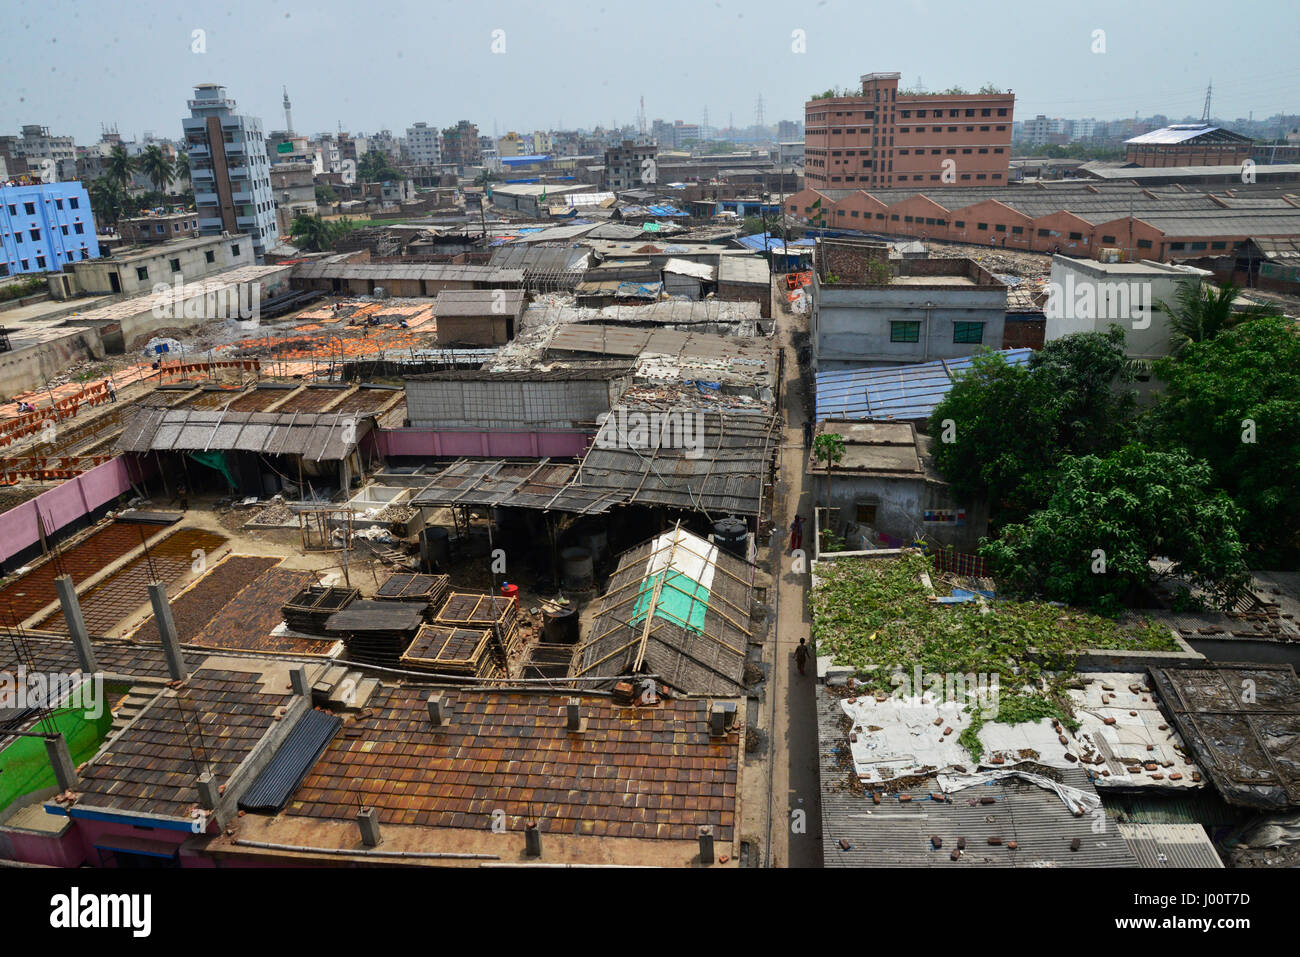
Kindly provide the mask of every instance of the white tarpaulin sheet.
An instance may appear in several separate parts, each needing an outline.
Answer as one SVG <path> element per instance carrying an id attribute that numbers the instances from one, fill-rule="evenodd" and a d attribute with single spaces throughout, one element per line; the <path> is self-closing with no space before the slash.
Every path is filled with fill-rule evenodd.
<path id="1" fill-rule="evenodd" d="M 1153 693 L 1146 688 L 1146 675 L 1139 673 L 1100 673 L 1080 676 L 1085 681 L 1084 687 L 1067 689 L 1080 725 L 1071 742 L 1071 750 L 1096 771 L 1096 782 L 1099 787 L 1121 787 L 1202 788 L 1205 783 L 1197 765 L 1190 761 L 1178 732 L 1161 711 Z M 1140 768 L 1137 773 L 1129 773 L 1129 768 Z M 1098 755 L 1105 760 L 1100 765 L 1096 761 Z"/>
<path id="2" fill-rule="evenodd" d="M 1015 777 L 1058 794 L 1072 813 L 1077 816 L 1095 811 L 1101 807 L 1101 800 L 1097 795 L 1052 780 L 1042 775 L 1020 770 L 1012 769 L 966 774 L 942 773 L 937 775 L 938 784 L 946 795 L 972 787 L 986 785 L 994 781 Z"/>
<path id="3" fill-rule="evenodd" d="M 649 579 L 668 568 L 685 576 L 710 591 L 717 558 L 717 547 L 681 528 L 675 528 L 655 538 L 645 577 Z"/>
<path id="4" fill-rule="evenodd" d="M 974 770 L 975 760 L 957 738 L 971 724 L 972 716 L 964 712 L 965 702 L 932 702 L 928 693 L 923 700 L 915 697 L 889 698 L 880 703 L 872 695 L 841 699 L 840 705 L 853 723 L 848 737 L 856 773 L 865 784 L 900 777 L 940 771 L 960 766 Z M 985 751 L 980 762 L 987 765 L 993 758 L 1001 757 L 1006 765 L 1029 761 L 1055 768 L 1078 767 L 1078 762 L 1068 760 L 1049 719 L 1010 725 L 986 721 L 978 735 Z"/>

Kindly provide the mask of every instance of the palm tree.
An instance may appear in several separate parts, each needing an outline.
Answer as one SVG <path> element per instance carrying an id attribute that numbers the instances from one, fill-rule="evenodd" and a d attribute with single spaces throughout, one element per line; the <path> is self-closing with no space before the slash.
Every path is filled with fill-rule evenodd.
<path id="1" fill-rule="evenodd" d="M 324 221 L 320 215 L 310 215 L 299 213 L 291 223 L 290 234 L 295 245 L 306 251 L 322 252 L 330 248 L 337 234 L 336 228 Z"/>
<path id="2" fill-rule="evenodd" d="M 842 461 L 845 451 L 845 441 L 843 435 L 836 433 L 824 433 L 815 437 L 813 444 L 813 455 L 815 460 L 822 463 L 826 470 L 826 490 L 825 507 L 830 509 L 830 479 L 832 467 Z"/>
<path id="3" fill-rule="evenodd" d="M 113 146 L 104 163 L 104 177 L 124 190 L 128 188 L 132 174 L 135 170 L 135 163 L 121 143 Z"/>
<path id="4" fill-rule="evenodd" d="M 178 152 L 174 165 L 174 175 L 175 179 L 181 182 L 191 182 L 190 165 L 187 152 Z"/>
<path id="5" fill-rule="evenodd" d="M 1229 281 L 1217 287 L 1212 285 L 1193 281 L 1185 281 L 1180 284 L 1172 306 L 1162 301 L 1155 303 L 1156 310 L 1165 312 L 1169 316 L 1171 355 L 1178 355 L 1189 343 L 1206 341 L 1233 327 L 1249 320 L 1277 314 L 1277 310 L 1268 306 L 1254 305 L 1234 309 L 1234 304 L 1241 291 L 1240 287 Z"/>
<path id="6" fill-rule="evenodd" d="M 127 195 L 125 188 L 106 174 L 92 182 L 89 192 L 92 208 L 98 224 L 116 225 L 126 203 Z"/>
<path id="7" fill-rule="evenodd" d="M 174 163 L 158 145 L 149 145 L 136 160 L 136 169 L 150 180 L 158 192 L 163 193 L 174 176 Z"/>

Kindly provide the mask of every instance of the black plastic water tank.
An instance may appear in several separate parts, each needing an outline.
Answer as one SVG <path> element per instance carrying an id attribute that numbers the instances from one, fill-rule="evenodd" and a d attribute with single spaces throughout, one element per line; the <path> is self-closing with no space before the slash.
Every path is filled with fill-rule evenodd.
<path id="1" fill-rule="evenodd" d="M 747 557 L 748 524 L 743 520 L 732 516 L 715 522 L 713 535 L 715 543 L 718 547 L 743 559 Z"/>

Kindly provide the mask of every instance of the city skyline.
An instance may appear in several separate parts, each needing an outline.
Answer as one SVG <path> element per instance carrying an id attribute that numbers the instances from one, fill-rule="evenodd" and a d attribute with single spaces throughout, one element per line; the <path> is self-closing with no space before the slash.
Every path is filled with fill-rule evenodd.
<path id="1" fill-rule="evenodd" d="M 1284 7 L 1272 11 L 1268 36 L 1246 38 L 1228 31 L 1209 39 L 1196 12 L 1213 10 L 1208 1 L 1131 8 L 1112 2 L 1014 25 L 969 16 L 971 6 L 921 0 L 879 13 L 831 0 L 801 12 L 773 4 L 691 4 L 670 0 L 655 10 L 662 21 L 696 24 L 672 45 L 647 45 L 655 71 L 627 70 L 627 53 L 638 29 L 651 36 L 645 16 L 621 9 L 563 10 L 506 2 L 486 11 L 398 3 L 370 22 L 372 42 L 390 24 L 397 28 L 393 41 L 359 47 L 338 23 L 357 14 L 344 4 L 238 3 L 217 17 L 148 2 L 130 32 L 110 11 L 58 3 L 13 18 L 14 35 L 25 37 L 0 69 L 10 96 L 0 108 L 0 130 L 36 123 L 85 143 L 97 141 L 103 123 L 130 137 L 146 132 L 176 138 L 194 84 L 221 82 L 245 114 L 260 117 L 268 131 L 283 126 L 282 88 L 288 86 L 299 133 L 391 130 L 398 134 L 418 120 L 443 127 L 469 117 L 484 133 L 635 125 L 642 95 L 647 119 L 701 123 L 707 109 L 710 128 L 753 126 L 760 95 L 767 124 L 802 118 L 805 99 L 830 87 L 853 87 L 863 72 L 899 70 L 904 87 L 979 89 L 985 82 L 1016 93 L 1015 119 L 1038 116 L 1111 119 L 1134 115 L 1200 116 L 1207 84 L 1214 83 L 1212 115 L 1224 118 L 1300 113 L 1300 68 L 1267 73 L 1256 65 L 1285 59 L 1286 38 L 1300 30 L 1300 10 Z M 871 38 L 909 29 L 925 34 L 925 48 L 902 49 Z M 584 35 L 584 57 L 558 56 L 568 37 Z M 338 62 L 354 64 L 350 69 L 303 69 Z M 1233 64 L 1250 64 L 1248 74 L 1232 73 Z M 828 26 L 838 17 L 847 29 Z"/>

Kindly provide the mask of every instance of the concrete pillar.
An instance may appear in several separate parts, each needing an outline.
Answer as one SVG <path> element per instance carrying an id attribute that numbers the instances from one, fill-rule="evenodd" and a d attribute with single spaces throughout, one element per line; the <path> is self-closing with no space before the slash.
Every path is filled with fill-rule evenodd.
<path id="1" fill-rule="evenodd" d="M 376 809 L 372 807 L 367 807 L 358 812 L 357 817 L 363 843 L 368 847 L 376 847 L 380 842 L 379 820 Z"/>
<path id="2" fill-rule="evenodd" d="M 528 822 L 525 828 L 525 853 L 527 857 L 540 858 L 542 853 L 541 846 L 540 832 L 536 822 Z"/>
<path id="3" fill-rule="evenodd" d="M 292 691 L 295 696 L 310 696 L 311 689 L 306 666 L 300 666 L 295 668 L 291 669 L 290 674 L 291 685 Z"/>
<path id="4" fill-rule="evenodd" d="M 581 730 L 581 698 L 573 697 L 568 699 L 566 707 L 566 718 L 567 730 L 571 732 L 576 732 Z"/>
<path id="5" fill-rule="evenodd" d="M 441 695 L 431 693 L 428 697 L 426 702 L 431 724 L 435 727 L 440 727 L 450 722 L 450 709 Z"/>
<path id="6" fill-rule="evenodd" d="M 69 575 L 62 575 L 55 579 L 56 588 L 61 606 L 75 647 L 82 672 L 86 674 L 92 674 L 98 672 L 97 660 L 93 650 L 76 593 L 74 583 Z"/>
<path id="7" fill-rule="evenodd" d="M 728 716 L 727 711 L 721 703 L 714 703 L 711 708 L 709 714 L 709 732 L 712 737 L 721 737 L 726 735 L 727 721 Z"/>
<path id="8" fill-rule="evenodd" d="M 162 583 L 155 582 L 148 585 L 148 590 L 170 675 L 175 680 L 185 680 L 188 676 L 187 665 L 182 652 L 167 597 L 165 587 Z"/>
<path id="9" fill-rule="evenodd" d="M 78 777 L 65 738 L 61 733 L 44 737 L 45 746 L 60 790 L 75 790 L 78 784 Z"/>
<path id="10" fill-rule="evenodd" d="M 700 826 L 698 839 L 700 851 L 700 859 L 701 863 L 706 865 L 714 863 L 715 858 L 714 851 L 714 844 L 713 829 L 710 825 Z"/>
<path id="11" fill-rule="evenodd" d="M 219 788 L 216 781 L 210 772 L 205 772 L 197 778 L 197 788 L 199 795 L 199 806 L 206 810 L 215 810 L 219 801 Z"/>

